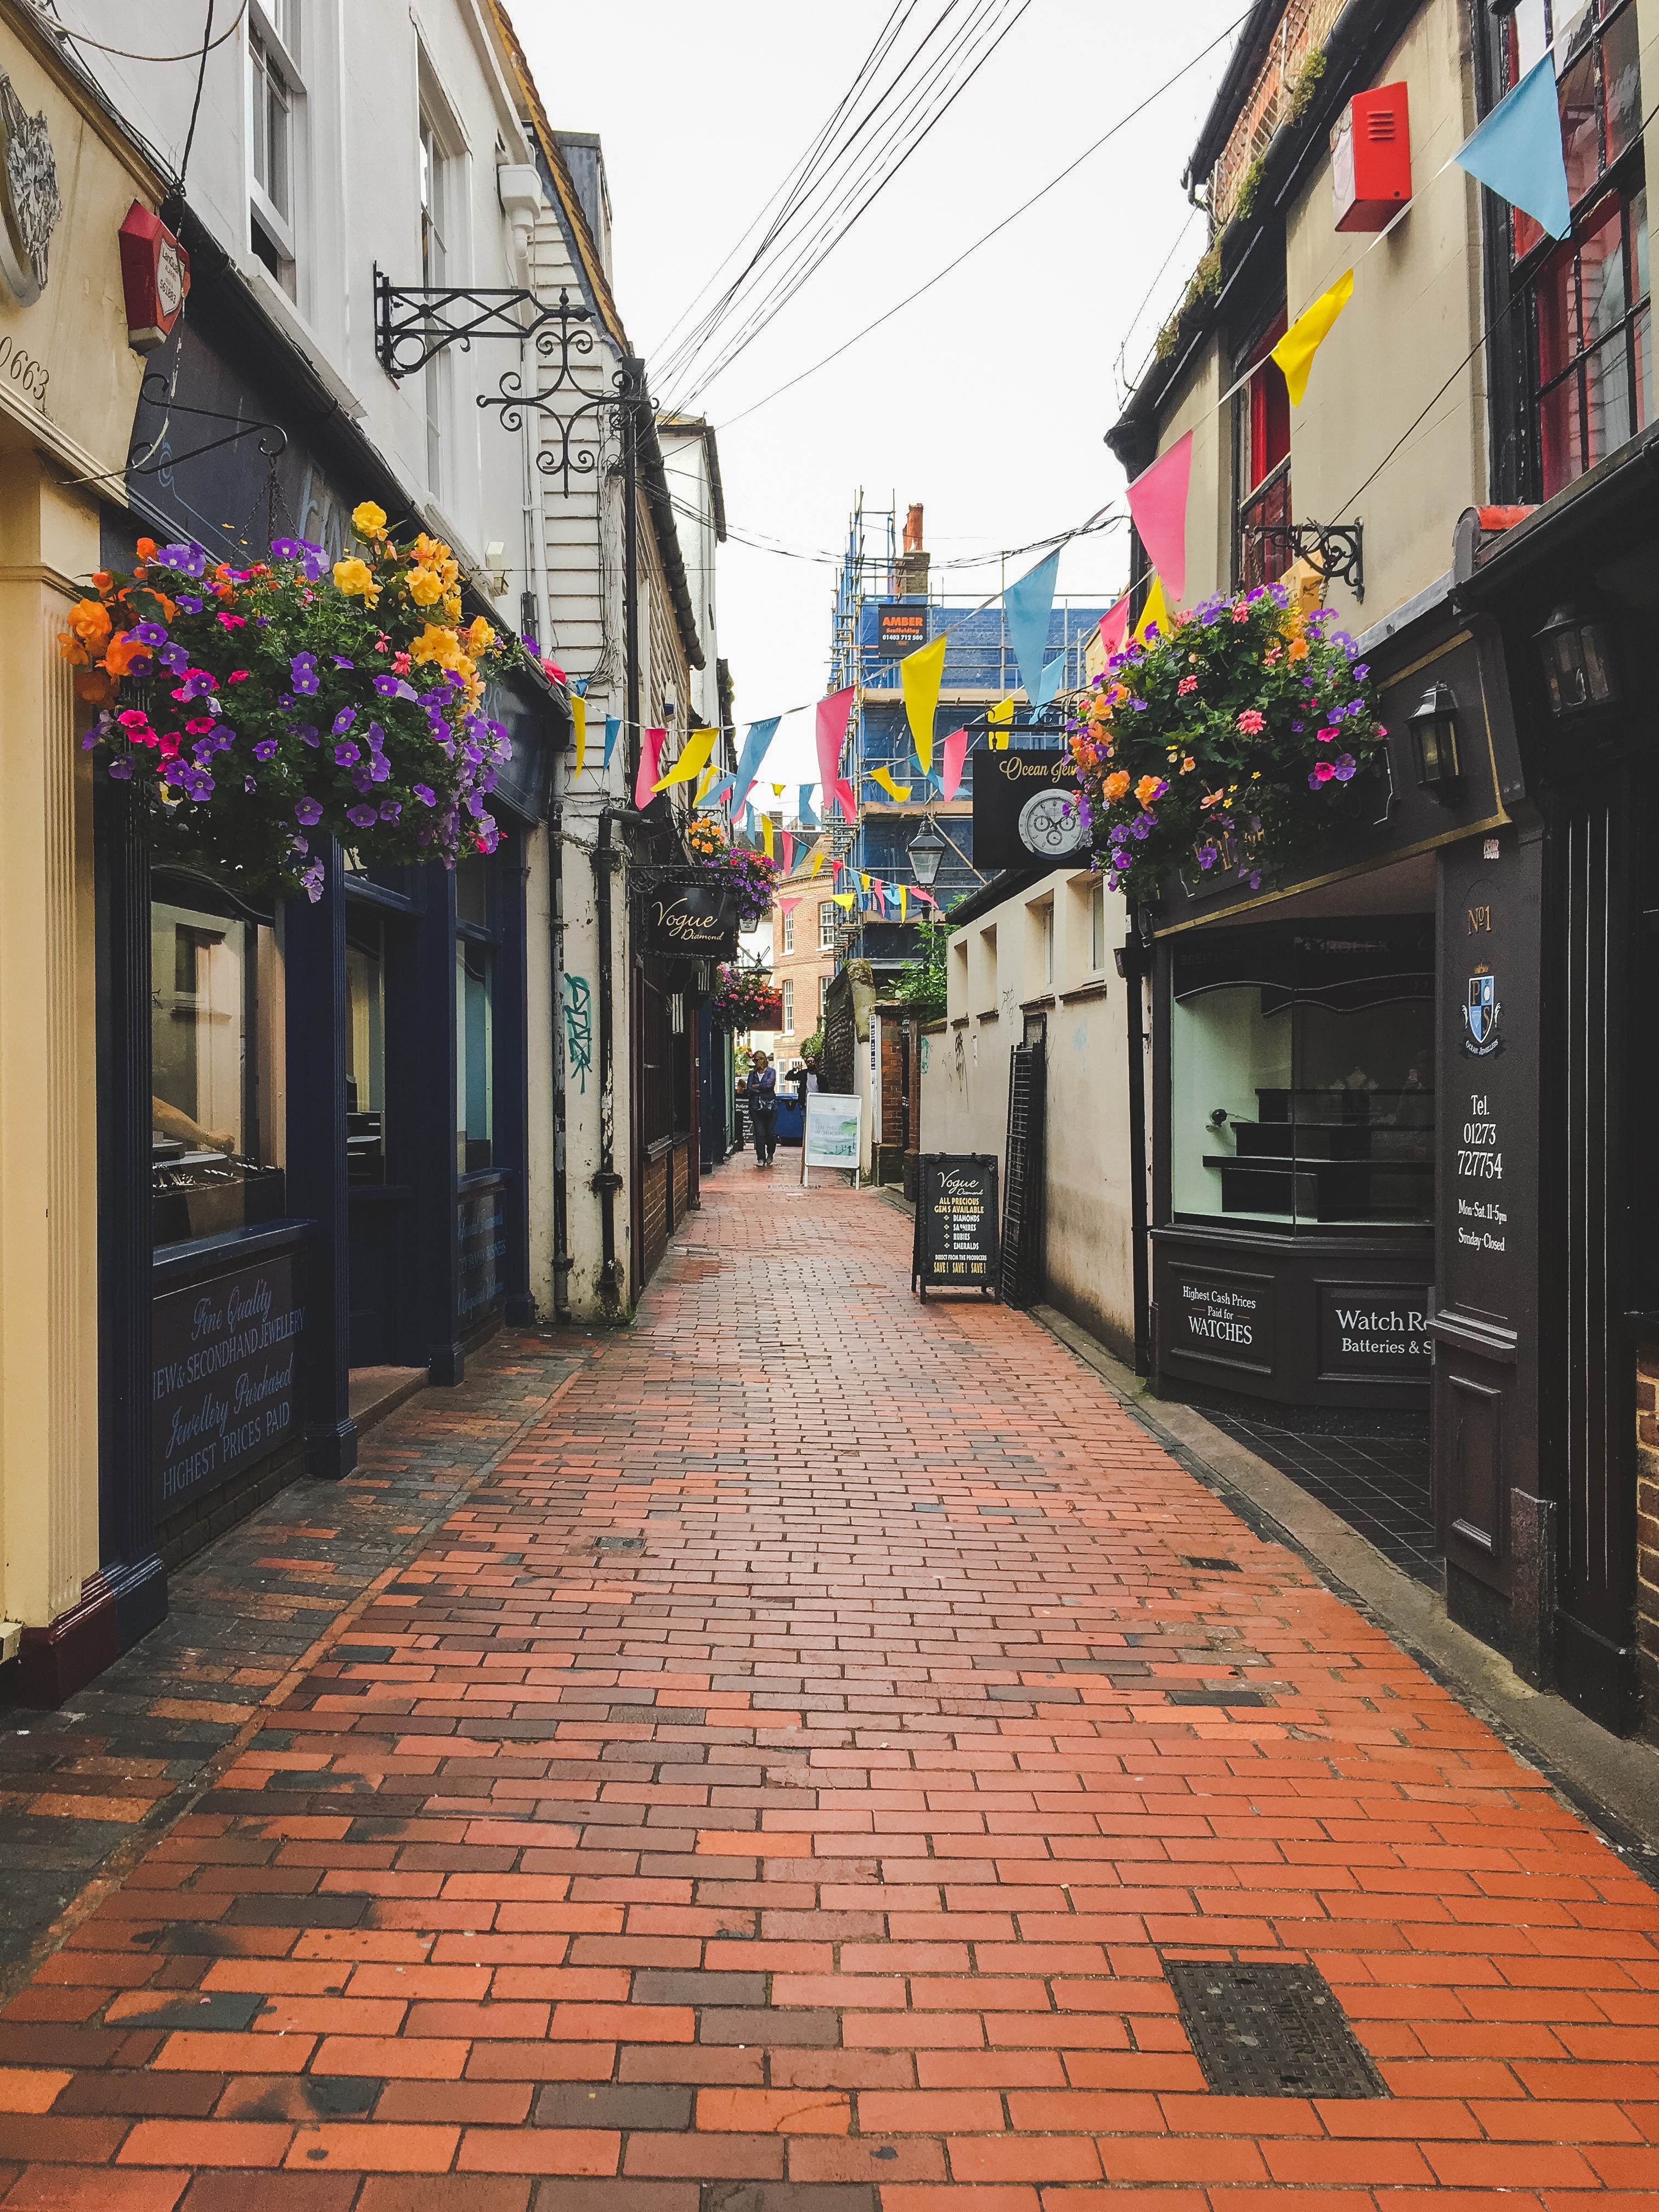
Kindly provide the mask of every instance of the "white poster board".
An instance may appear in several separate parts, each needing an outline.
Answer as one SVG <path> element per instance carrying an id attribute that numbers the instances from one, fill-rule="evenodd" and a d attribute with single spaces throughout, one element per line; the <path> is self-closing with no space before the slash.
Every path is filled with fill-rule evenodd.
<path id="1" fill-rule="evenodd" d="M 805 1098 L 802 1159 L 802 1184 L 807 1185 L 809 1168 L 815 1166 L 850 1171 L 856 1183 L 860 1161 L 862 1100 L 856 1095 L 831 1094 L 820 1091 L 809 1093 Z"/>

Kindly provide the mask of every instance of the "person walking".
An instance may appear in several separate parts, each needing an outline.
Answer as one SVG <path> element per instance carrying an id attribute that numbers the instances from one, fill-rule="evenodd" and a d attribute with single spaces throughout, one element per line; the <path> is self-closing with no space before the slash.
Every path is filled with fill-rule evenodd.
<path id="1" fill-rule="evenodd" d="M 750 1073 L 744 1079 L 744 1087 L 754 1140 L 757 1168 L 771 1167 L 776 1146 L 777 1103 L 775 1072 L 766 1052 L 758 1050 L 754 1054 Z"/>

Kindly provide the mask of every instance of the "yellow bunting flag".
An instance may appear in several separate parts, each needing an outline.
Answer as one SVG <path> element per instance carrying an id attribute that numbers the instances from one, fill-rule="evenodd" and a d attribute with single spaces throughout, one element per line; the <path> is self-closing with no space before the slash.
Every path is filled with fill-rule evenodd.
<path id="1" fill-rule="evenodd" d="M 942 635 L 929 644 L 908 654 L 900 664 L 901 685 L 917 757 L 924 775 L 932 770 L 934 721 L 941 686 L 947 635 Z"/>
<path id="2" fill-rule="evenodd" d="M 1012 696 L 1002 701 L 988 712 L 988 720 L 990 749 L 1003 750 L 1008 747 L 1013 713 L 1016 702 Z"/>
<path id="3" fill-rule="evenodd" d="M 901 921 L 906 921 L 908 913 L 908 887 L 902 884 L 897 887 Z"/>
<path id="4" fill-rule="evenodd" d="M 694 809 L 701 805 L 718 771 L 719 763 L 711 757 L 698 784 L 693 800 Z"/>
<path id="5" fill-rule="evenodd" d="M 855 895 L 850 892 L 833 894 L 834 902 L 844 908 L 850 908 L 854 903 Z"/>
<path id="6" fill-rule="evenodd" d="M 813 878 L 821 871 L 827 857 L 826 850 L 820 848 L 815 854 L 809 875 Z"/>
<path id="7" fill-rule="evenodd" d="M 858 878 L 860 890 L 866 894 L 870 891 L 870 878 L 867 873 L 860 872 Z"/>
<path id="8" fill-rule="evenodd" d="M 1155 572 L 1152 577 L 1141 617 L 1133 633 L 1134 641 L 1143 645 L 1147 644 L 1152 627 L 1157 625 L 1159 638 L 1167 638 L 1172 627 L 1170 613 L 1164 595 L 1161 577 Z"/>
<path id="9" fill-rule="evenodd" d="M 910 795 L 912 786 L 897 784 L 884 764 L 869 771 L 871 779 L 878 783 L 896 801 L 907 801 Z"/>
<path id="10" fill-rule="evenodd" d="M 586 712 L 585 698 L 580 694 L 573 692 L 569 696 L 574 725 L 574 773 L 578 775 L 584 772 L 586 743 Z"/>
<path id="11" fill-rule="evenodd" d="M 765 855 L 769 860 L 774 856 L 775 842 L 773 824 L 769 815 L 763 814 L 760 817 Z"/>
<path id="12" fill-rule="evenodd" d="M 1304 396 L 1313 358 L 1349 301 L 1353 289 L 1353 270 L 1347 270 L 1299 316 L 1276 343 L 1270 356 L 1283 371 L 1291 404 L 1299 407 Z"/>
<path id="13" fill-rule="evenodd" d="M 787 786 L 782 783 L 772 783 L 770 787 L 775 796 L 781 798 Z"/>
<path id="14" fill-rule="evenodd" d="M 675 785 L 693 781 L 699 776 L 708 762 L 718 732 L 714 727 L 692 729 L 678 759 L 668 774 L 652 785 L 652 791 L 659 792 Z"/>

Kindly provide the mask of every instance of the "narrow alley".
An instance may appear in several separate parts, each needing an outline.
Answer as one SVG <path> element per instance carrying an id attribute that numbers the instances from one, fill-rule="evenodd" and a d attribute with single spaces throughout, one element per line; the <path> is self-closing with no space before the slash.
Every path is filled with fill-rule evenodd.
<path id="1" fill-rule="evenodd" d="M 1094 1374 L 1031 1320 L 994 1306 L 910 1297 L 908 1220 L 872 1197 L 732 1169 L 713 1177 L 629 1333 L 602 1342 L 464 1487 L 427 1547 L 368 1586 L 146 1856 L 94 1888 L 4 2013 L 0 2137 L 8 2212 L 1074 2212 L 1085 2191 L 1172 2212 L 1237 2212 L 1274 2194 L 1308 2209 L 1631 2206 L 1659 2201 L 1659 1898 L 1442 1686 L 1167 1456 Z M 1315 2030 L 1229 2036 L 1220 1968 L 1273 1968 Z"/>

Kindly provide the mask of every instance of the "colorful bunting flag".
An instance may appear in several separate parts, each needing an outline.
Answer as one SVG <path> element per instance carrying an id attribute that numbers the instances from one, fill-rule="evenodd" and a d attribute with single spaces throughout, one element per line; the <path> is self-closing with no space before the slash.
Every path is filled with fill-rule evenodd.
<path id="1" fill-rule="evenodd" d="M 735 776 L 729 772 L 714 777 L 702 794 L 702 803 L 706 810 L 713 810 L 720 805 L 728 796 L 735 781 Z"/>
<path id="2" fill-rule="evenodd" d="M 1187 552 L 1186 518 L 1191 473 L 1194 434 L 1189 430 L 1129 484 L 1126 494 L 1132 517 L 1152 566 L 1160 574 L 1174 605 L 1179 605 L 1184 595 Z"/>
<path id="3" fill-rule="evenodd" d="M 918 760 L 924 774 L 932 769 L 934 722 L 941 685 L 948 636 L 943 635 L 907 655 L 900 664 L 901 686 Z"/>
<path id="4" fill-rule="evenodd" d="M 1152 579 L 1141 617 L 1134 631 L 1134 641 L 1144 645 L 1148 642 L 1152 629 L 1156 628 L 1160 637 L 1167 637 L 1172 626 L 1170 615 L 1160 576 L 1155 573 Z"/>
<path id="5" fill-rule="evenodd" d="M 811 794 L 816 787 L 811 784 L 803 784 L 799 787 L 798 816 L 802 827 L 817 830 L 821 825 L 819 820 L 811 804 Z"/>
<path id="6" fill-rule="evenodd" d="M 815 878 L 821 871 L 827 857 L 826 852 L 821 848 L 814 855 L 812 866 L 809 872 L 810 877 Z"/>
<path id="7" fill-rule="evenodd" d="M 586 711 L 585 700 L 579 692 L 573 691 L 570 696 L 574 732 L 574 774 L 579 776 L 584 772 L 586 762 Z"/>
<path id="8" fill-rule="evenodd" d="M 784 830 L 781 834 L 782 851 L 782 868 L 786 876 L 793 872 L 794 857 L 795 840 L 792 833 Z"/>
<path id="9" fill-rule="evenodd" d="M 708 762 L 718 732 L 713 727 L 702 727 L 690 732 L 678 757 L 668 773 L 654 783 L 653 789 L 657 792 L 699 778 Z"/>
<path id="10" fill-rule="evenodd" d="M 656 781 L 661 754 L 668 735 L 665 728 L 653 728 L 644 731 L 635 791 L 635 810 L 643 811 L 657 787 Z"/>
<path id="11" fill-rule="evenodd" d="M 943 772 L 940 787 L 942 799 L 946 802 L 953 799 L 961 783 L 969 739 L 967 729 L 958 729 L 945 738 L 943 751 Z"/>
<path id="12" fill-rule="evenodd" d="M 793 897 L 784 898 L 779 901 L 780 910 L 787 915 L 802 903 L 802 896 L 798 895 Z"/>
<path id="13" fill-rule="evenodd" d="M 607 717 L 605 723 L 605 729 L 603 766 L 608 769 L 621 726 L 620 718 Z"/>
<path id="14" fill-rule="evenodd" d="M 1004 592 L 1004 608 L 1009 638 L 1024 687 L 1032 704 L 1044 703 L 1054 696 L 1063 664 L 1043 665 L 1056 583 L 1059 553 L 1058 548 Z"/>
<path id="15" fill-rule="evenodd" d="M 841 753 L 856 694 L 856 687 L 848 687 L 819 701 L 816 708 L 815 733 L 820 776 L 826 807 L 840 781 Z"/>
<path id="16" fill-rule="evenodd" d="M 846 909 L 850 909 L 854 902 L 855 893 L 833 893 L 834 902 Z"/>
<path id="17" fill-rule="evenodd" d="M 1306 309 L 1281 337 L 1269 356 L 1283 371 L 1291 404 L 1300 406 L 1304 398 L 1314 356 L 1352 295 L 1354 273 L 1349 269 Z"/>
<path id="18" fill-rule="evenodd" d="M 739 756 L 734 782 L 733 811 L 742 808 L 746 801 L 781 718 L 774 716 L 752 723 L 747 731 Z"/>
<path id="19" fill-rule="evenodd" d="M 884 763 L 869 771 L 870 779 L 882 787 L 896 802 L 908 801 L 911 793 L 912 786 L 897 784 Z"/>
<path id="20" fill-rule="evenodd" d="M 901 923 L 908 920 L 908 887 L 901 884 L 897 888 L 897 895 Z"/>
<path id="21" fill-rule="evenodd" d="M 1005 750 L 1008 747 L 1016 700 L 1011 696 L 989 710 L 988 717 L 989 746 L 994 750 Z"/>
<path id="22" fill-rule="evenodd" d="M 1554 238 L 1565 237 L 1572 226 L 1553 46 L 1486 118 L 1452 158 L 1455 163 L 1509 203 L 1528 215 Z"/>
<path id="23" fill-rule="evenodd" d="M 712 758 L 704 770 L 693 797 L 693 811 L 702 808 L 710 787 L 716 777 L 718 764 Z"/>
<path id="24" fill-rule="evenodd" d="M 1121 649 L 1127 633 L 1131 595 L 1127 592 L 1100 618 L 1099 635 L 1103 651 L 1109 657 Z"/>

